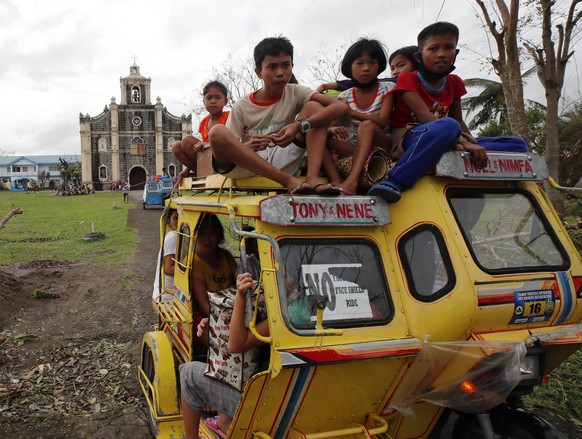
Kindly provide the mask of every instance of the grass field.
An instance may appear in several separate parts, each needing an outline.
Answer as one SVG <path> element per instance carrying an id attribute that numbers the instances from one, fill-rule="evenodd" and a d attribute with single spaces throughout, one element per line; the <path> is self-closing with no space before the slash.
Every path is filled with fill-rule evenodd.
<path id="1" fill-rule="evenodd" d="M 121 194 L 106 192 L 87 195 L 69 196 L 56 196 L 48 192 L 33 193 L 0 191 L 0 220 L 8 213 L 13 205 L 23 210 L 23 214 L 13 216 L 0 231 L 0 267 L 18 262 L 28 262 L 36 260 L 62 260 L 93 265 L 119 265 L 125 263 L 134 251 L 137 243 L 137 230 L 127 227 L 128 209 L 134 208 L 133 204 L 123 204 Z M 105 233 L 106 238 L 96 241 L 85 241 L 82 236 L 94 232 Z"/>

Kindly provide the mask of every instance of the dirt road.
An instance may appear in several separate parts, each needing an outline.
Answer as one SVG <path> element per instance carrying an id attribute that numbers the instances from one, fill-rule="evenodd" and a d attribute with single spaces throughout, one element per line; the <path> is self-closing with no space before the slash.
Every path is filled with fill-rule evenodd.
<path id="1" fill-rule="evenodd" d="M 146 419 L 146 410 L 137 379 L 136 368 L 140 360 L 140 346 L 142 335 L 157 321 L 149 301 L 158 249 L 158 221 L 162 209 L 141 209 L 141 192 L 135 191 L 130 197 L 138 206 L 129 212 L 128 224 L 138 229 L 140 243 L 134 261 L 126 266 L 115 268 L 98 268 L 72 264 L 63 265 L 62 261 L 38 261 L 32 265 L 13 266 L 0 272 L 0 332 L 0 383 L 0 437 L 13 439 L 118 438 L 151 438 Z M 57 297 L 35 298 L 30 295 L 36 289 Z"/>

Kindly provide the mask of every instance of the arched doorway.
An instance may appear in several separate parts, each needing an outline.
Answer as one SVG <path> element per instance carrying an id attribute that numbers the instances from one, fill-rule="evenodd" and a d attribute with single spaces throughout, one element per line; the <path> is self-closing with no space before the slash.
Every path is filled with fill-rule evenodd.
<path id="1" fill-rule="evenodd" d="M 131 190 L 143 190 L 145 186 L 147 174 L 145 169 L 139 166 L 136 166 L 130 170 L 129 179 Z"/>

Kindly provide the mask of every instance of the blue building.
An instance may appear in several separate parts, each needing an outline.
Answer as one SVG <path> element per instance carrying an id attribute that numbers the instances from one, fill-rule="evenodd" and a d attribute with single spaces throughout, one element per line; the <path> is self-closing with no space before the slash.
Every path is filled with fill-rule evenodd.
<path id="1" fill-rule="evenodd" d="M 9 187 L 13 190 L 22 190 L 26 189 L 29 180 L 38 184 L 39 180 L 38 176 L 40 172 L 45 171 L 50 173 L 50 177 L 46 184 L 47 187 L 51 181 L 58 185 L 63 183 L 60 173 L 61 158 L 65 160 L 70 166 L 81 161 L 81 155 L 42 155 L 34 156 L 0 156 L 0 181 L 6 189 Z"/>

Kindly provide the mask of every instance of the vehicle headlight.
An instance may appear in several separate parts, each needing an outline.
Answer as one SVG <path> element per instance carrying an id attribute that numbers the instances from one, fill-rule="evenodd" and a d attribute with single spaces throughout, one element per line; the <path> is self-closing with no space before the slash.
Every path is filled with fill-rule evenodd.
<path id="1" fill-rule="evenodd" d="M 523 380 L 528 380 L 537 378 L 541 378 L 541 372 L 540 355 L 529 355 L 522 360 L 520 364 L 520 372 Z"/>
<path id="2" fill-rule="evenodd" d="M 539 346 L 532 346 L 527 348 L 526 356 L 521 360 L 520 365 L 521 380 L 512 393 L 513 396 L 523 395 L 531 392 L 534 386 L 541 384 L 543 380 L 545 355 L 543 348 Z"/>

